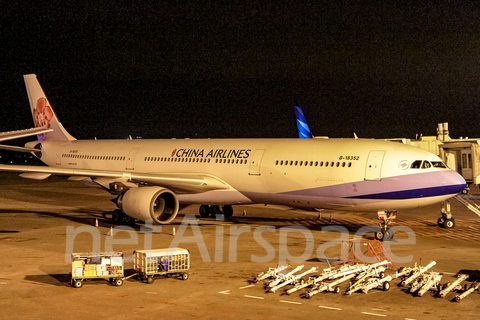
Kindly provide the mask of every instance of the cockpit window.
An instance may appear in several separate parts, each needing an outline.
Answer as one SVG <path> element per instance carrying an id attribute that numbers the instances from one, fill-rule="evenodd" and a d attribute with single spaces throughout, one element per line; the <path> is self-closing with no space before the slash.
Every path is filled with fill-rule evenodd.
<path id="1" fill-rule="evenodd" d="M 430 161 L 425 160 L 425 162 L 424 160 L 421 168 L 423 169 L 427 169 L 432 167 L 432 163 L 431 165 Z"/>
<path id="2" fill-rule="evenodd" d="M 445 164 L 441 161 L 432 161 L 432 164 L 434 168 L 447 168 Z"/>
<path id="3" fill-rule="evenodd" d="M 421 168 L 422 160 L 417 160 L 412 163 L 410 168 L 415 169 L 419 169 Z"/>
<path id="4" fill-rule="evenodd" d="M 439 168 L 447 168 L 445 164 L 441 161 L 433 161 L 431 162 L 427 160 L 416 160 L 411 164 L 410 168 L 415 169 L 420 169 Z"/>

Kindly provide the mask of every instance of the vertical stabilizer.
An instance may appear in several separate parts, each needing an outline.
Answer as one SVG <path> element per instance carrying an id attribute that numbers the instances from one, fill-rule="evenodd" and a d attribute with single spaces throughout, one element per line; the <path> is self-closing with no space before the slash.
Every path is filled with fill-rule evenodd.
<path id="1" fill-rule="evenodd" d="M 53 128 L 52 132 L 45 133 L 37 136 L 39 140 L 60 140 L 58 141 L 77 140 L 65 130 L 52 109 L 50 104 L 37 79 L 35 74 L 30 74 L 28 75 L 24 75 L 24 79 L 34 122 L 36 127 Z"/>
<path id="2" fill-rule="evenodd" d="M 295 105 L 295 110 L 297 126 L 299 135 L 299 138 L 313 138 L 313 137 L 312 133 L 311 133 L 303 113 L 300 107 L 296 106 Z"/>

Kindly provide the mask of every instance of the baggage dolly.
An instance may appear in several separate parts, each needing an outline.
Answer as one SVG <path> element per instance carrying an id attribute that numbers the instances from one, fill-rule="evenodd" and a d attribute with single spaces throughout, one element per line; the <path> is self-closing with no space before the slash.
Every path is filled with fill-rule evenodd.
<path id="1" fill-rule="evenodd" d="M 179 277 L 183 280 L 187 280 L 189 276 L 187 272 L 190 267 L 190 255 L 189 250 L 180 248 L 166 248 L 168 249 L 138 250 L 134 251 L 134 269 L 139 280 L 145 281 L 151 285 L 154 281 L 154 276 L 158 275 L 173 276 Z"/>
<path id="2" fill-rule="evenodd" d="M 81 288 L 85 280 L 98 279 L 104 279 L 109 281 L 112 285 L 119 286 L 123 285 L 124 275 L 124 260 L 122 252 L 106 252 L 94 253 L 88 252 L 90 253 L 72 253 L 72 264 L 71 283 L 72 287 Z"/>

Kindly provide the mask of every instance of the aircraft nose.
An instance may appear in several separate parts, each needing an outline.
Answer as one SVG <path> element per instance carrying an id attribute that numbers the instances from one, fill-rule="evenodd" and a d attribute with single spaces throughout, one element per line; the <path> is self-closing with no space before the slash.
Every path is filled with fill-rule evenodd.
<path id="1" fill-rule="evenodd" d="M 466 186 L 466 182 L 464 178 L 458 173 L 457 172 L 452 170 L 453 171 L 448 172 L 447 177 L 446 175 L 445 183 L 449 188 L 452 193 L 458 193 L 462 191 Z"/>

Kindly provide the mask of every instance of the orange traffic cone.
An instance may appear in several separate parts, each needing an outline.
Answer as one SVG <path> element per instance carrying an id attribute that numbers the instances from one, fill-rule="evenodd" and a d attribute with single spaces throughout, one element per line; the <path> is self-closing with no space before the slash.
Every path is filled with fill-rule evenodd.
<path id="1" fill-rule="evenodd" d="M 246 216 L 246 210 L 244 208 L 243 212 L 243 216 Z"/>
<path id="2" fill-rule="evenodd" d="M 113 236 L 113 227 L 111 227 L 111 229 L 108 235 L 111 236 Z"/>
<path id="3" fill-rule="evenodd" d="M 176 234 L 176 230 L 174 226 L 173 228 L 172 235 L 175 236 Z"/>
<path id="4" fill-rule="evenodd" d="M 98 218 L 96 218 L 95 227 L 96 227 L 100 226 L 98 224 Z"/>

